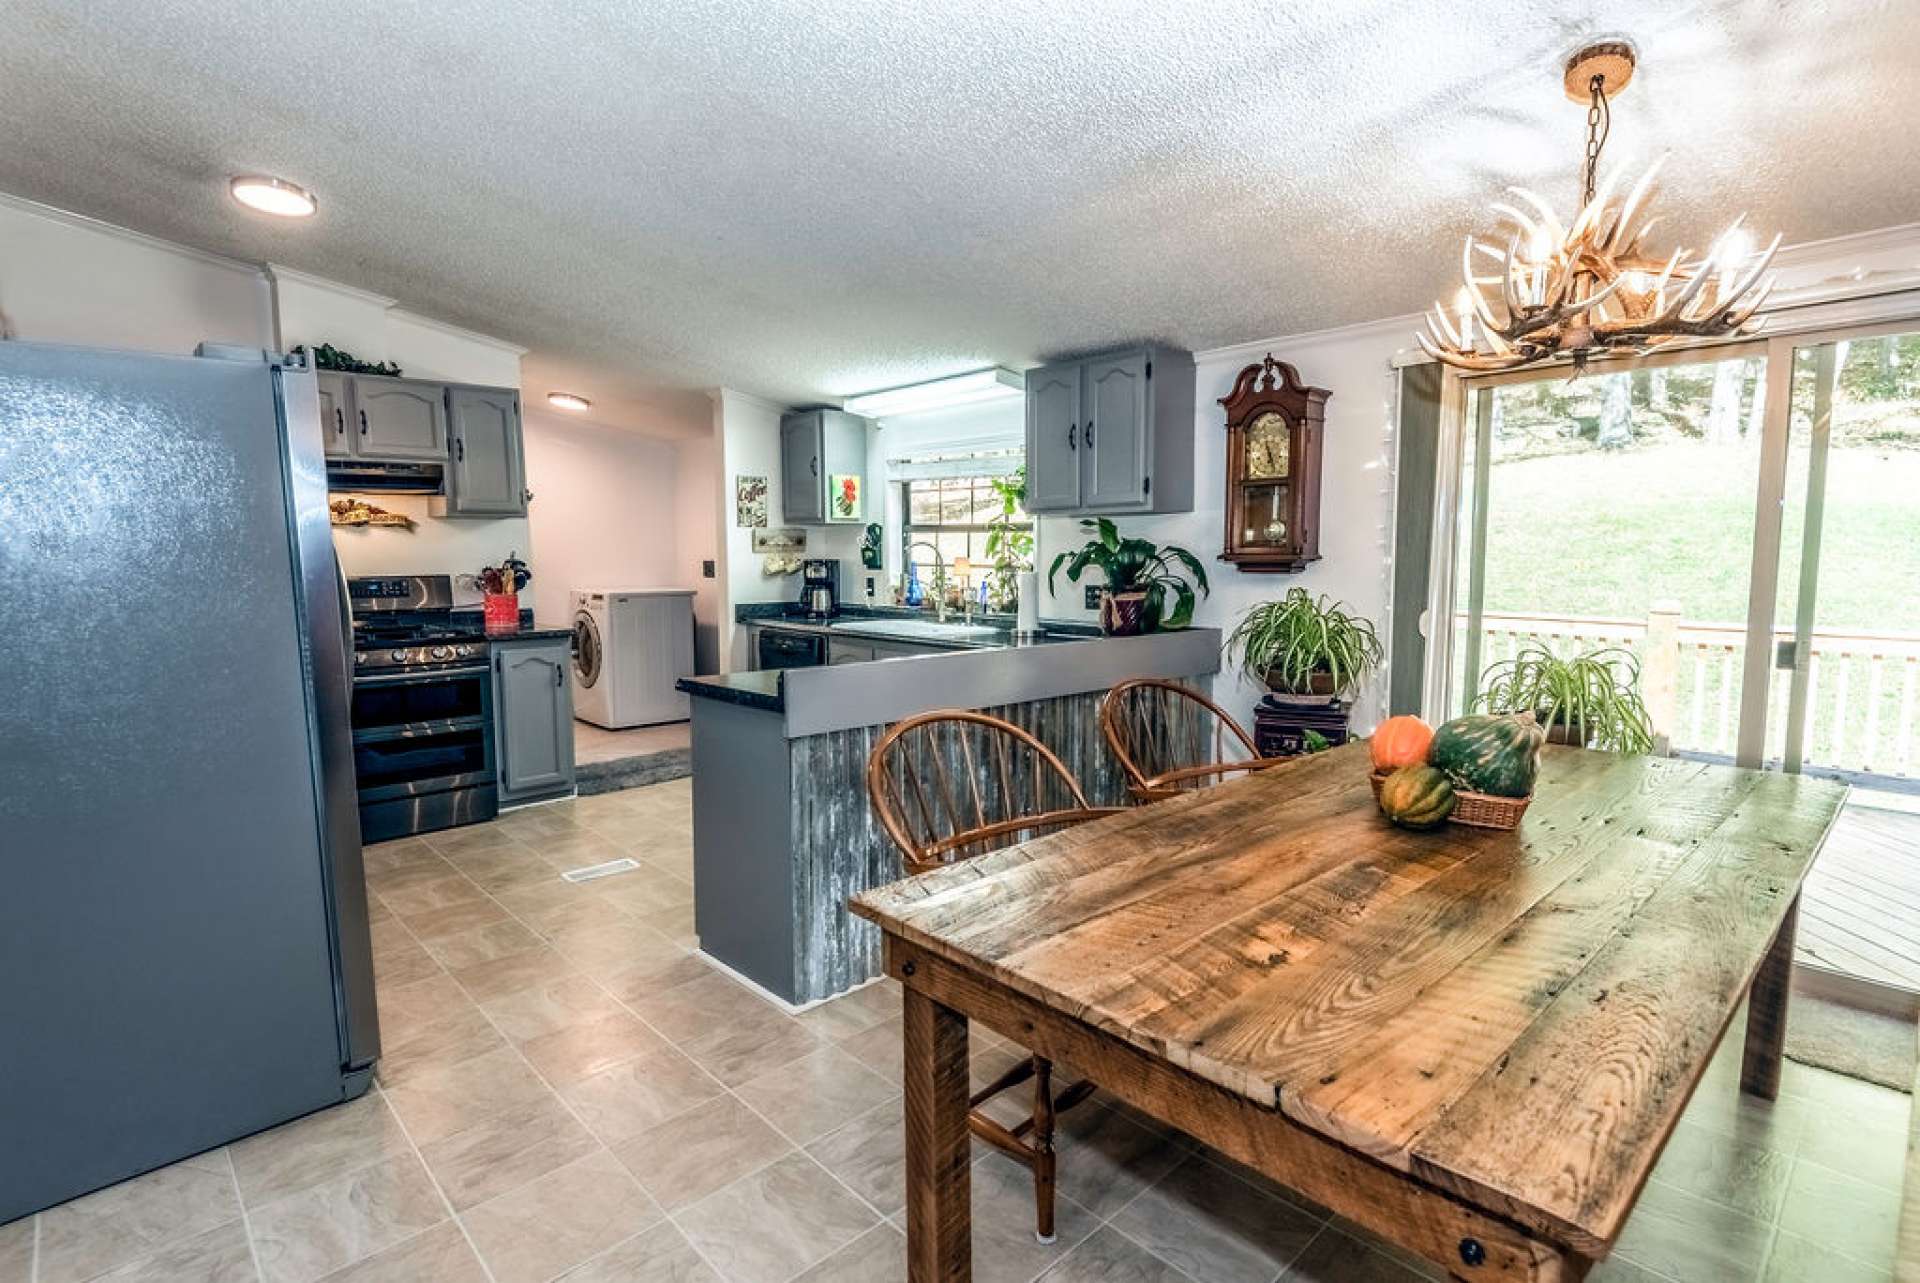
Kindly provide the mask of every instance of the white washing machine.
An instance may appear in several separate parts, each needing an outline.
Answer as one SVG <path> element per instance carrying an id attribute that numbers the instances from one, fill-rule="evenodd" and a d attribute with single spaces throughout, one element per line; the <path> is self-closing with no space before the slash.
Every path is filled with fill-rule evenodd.
<path id="1" fill-rule="evenodd" d="M 686 588 L 578 589 L 571 594 L 574 625 L 574 707 L 577 718 L 612 729 L 683 720 L 689 716 L 687 695 L 675 689 L 676 680 L 694 673 L 693 591 Z"/>

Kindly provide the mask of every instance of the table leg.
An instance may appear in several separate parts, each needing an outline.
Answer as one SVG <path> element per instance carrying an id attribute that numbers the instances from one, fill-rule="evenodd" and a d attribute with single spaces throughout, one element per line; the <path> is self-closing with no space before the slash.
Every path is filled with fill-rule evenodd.
<path id="1" fill-rule="evenodd" d="M 906 1201 L 909 1283 L 969 1283 L 971 1276 L 969 1081 L 967 1019 L 909 986 L 903 989 Z"/>
<path id="2" fill-rule="evenodd" d="M 1778 1096 L 1800 899 L 1796 895 L 1759 969 L 1749 994 L 1741 1083 L 1743 1092 L 1771 1100 Z"/>

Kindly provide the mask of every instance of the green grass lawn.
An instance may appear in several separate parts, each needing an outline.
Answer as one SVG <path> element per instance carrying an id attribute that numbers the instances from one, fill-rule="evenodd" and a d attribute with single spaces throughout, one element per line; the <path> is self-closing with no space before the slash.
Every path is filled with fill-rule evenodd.
<path id="1" fill-rule="evenodd" d="M 1746 616 L 1758 469 L 1758 444 L 1717 445 L 1680 440 L 1618 451 L 1589 451 L 1494 464 L 1491 471 L 1486 608 L 1495 612 L 1572 614 L 1641 620 L 1656 601 L 1676 600 L 1686 622 L 1742 624 Z M 1920 452 L 1836 446 L 1830 460 L 1818 618 L 1819 628 L 1920 632 Z M 1779 619 L 1790 624 L 1797 585 L 1805 485 L 1804 448 L 1795 454 L 1788 486 Z"/>

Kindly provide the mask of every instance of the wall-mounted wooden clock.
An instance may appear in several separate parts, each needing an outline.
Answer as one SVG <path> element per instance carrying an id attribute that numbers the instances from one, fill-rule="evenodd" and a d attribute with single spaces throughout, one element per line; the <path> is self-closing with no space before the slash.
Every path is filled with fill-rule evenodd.
<path id="1" fill-rule="evenodd" d="M 1298 571 L 1319 558 L 1319 517 L 1325 405 L 1330 391 L 1303 385 L 1294 367 L 1269 356 L 1241 370 L 1232 393 L 1219 401 L 1225 409 L 1228 437 L 1225 504 L 1225 546 L 1220 558 L 1248 571 Z"/>

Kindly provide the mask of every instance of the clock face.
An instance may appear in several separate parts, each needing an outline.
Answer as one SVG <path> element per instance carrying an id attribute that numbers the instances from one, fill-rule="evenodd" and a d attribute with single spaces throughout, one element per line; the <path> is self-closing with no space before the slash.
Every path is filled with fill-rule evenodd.
<path id="1" fill-rule="evenodd" d="M 1245 431 L 1244 477 L 1249 480 L 1283 479 L 1289 476 L 1289 430 L 1285 419 L 1278 413 L 1270 411 L 1258 416 Z"/>

